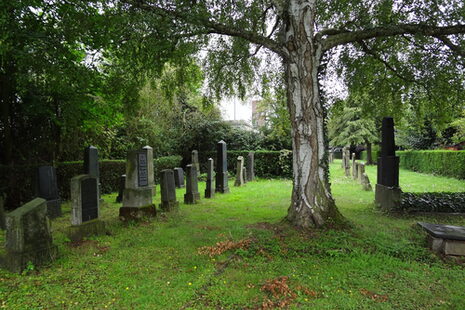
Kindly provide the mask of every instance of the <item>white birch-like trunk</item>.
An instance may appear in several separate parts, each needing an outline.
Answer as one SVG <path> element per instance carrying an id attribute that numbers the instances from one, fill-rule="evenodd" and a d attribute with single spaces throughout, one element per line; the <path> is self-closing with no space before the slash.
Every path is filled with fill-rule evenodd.
<path id="1" fill-rule="evenodd" d="M 294 225 L 305 228 L 323 226 L 333 219 L 340 216 L 330 192 L 330 187 L 328 181 L 324 126 L 324 114 L 319 95 L 318 70 L 322 53 L 321 44 L 314 39 L 314 23 L 316 0 L 289 0 L 285 29 L 285 41 L 286 57 L 284 63 L 286 73 L 287 97 L 292 127 L 293 151 L 293 189 L 291 206 L 289 208 L 287 217 Z"/>

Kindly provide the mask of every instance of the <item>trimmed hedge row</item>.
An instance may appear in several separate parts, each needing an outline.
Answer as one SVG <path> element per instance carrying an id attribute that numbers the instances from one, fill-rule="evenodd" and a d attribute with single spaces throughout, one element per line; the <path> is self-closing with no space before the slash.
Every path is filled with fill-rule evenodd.
<path id="1" fill-rule="evenodd" d="M 12 209 L 34 198 L 35 193 L 33 181 L 38 165 L 32 166 L 16 166 L 12 167 L 0 166 L 0 189 L 7 193 L 7 208 Z M 99 160 L 101 191 L 104 194 L 118 191 L 120 176 L 125 173 L 126 165 L 126 160 Z M 74 162 L 68 162 L 58 163 L 56 167 L 59 193 L 61 200 L 67 200 L 70 198 L 70 181 L 72 177 L 83 173 L 83 161 L 76 161 Z M 160 170 L 169 169 L 180 166 L 182 158 L 181 156 L 168 156 L 154 159 L 154 167 L 155 181 L 158 182 Z"/>
<path id="2" fill-rule="evenodd" d="M 401 195 L 401 206 L 395 211 L 414 212 L 433 212 L 456 213 L 465 213 L 465 192 L 440 192 L 418 193 L 403 192 Z"/>

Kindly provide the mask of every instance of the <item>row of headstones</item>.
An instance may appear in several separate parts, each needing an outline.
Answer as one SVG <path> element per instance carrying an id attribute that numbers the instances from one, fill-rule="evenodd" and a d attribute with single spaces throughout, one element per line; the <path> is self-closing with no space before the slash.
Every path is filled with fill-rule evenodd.
<path id="1" fill-rule="evenodd" d="M 350 157 L 350 152 L 348 147 L 344 147 L 342 154 L 342 166 L 345 172 L 345 175 L 348 177 L 352 176 L 353 179 L 358 181 L 362 186 L 363 190 L 368 191 L 372 191 L 372 187 L 368 176 L 365 171 L 365 164 L 361 162 L 356 162 L 356 154 L 352 152 L 352 157 Z"/>

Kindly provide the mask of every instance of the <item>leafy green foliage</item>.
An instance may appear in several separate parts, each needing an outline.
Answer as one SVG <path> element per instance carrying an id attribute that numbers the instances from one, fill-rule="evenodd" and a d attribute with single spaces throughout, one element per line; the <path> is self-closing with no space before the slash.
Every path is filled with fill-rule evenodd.
<path id="1" fill-rule="evenodd" d="M 465 179 L 465 151 L 458 151 L 436 150 L 434 151 L 401 151 L 396 153 L 400 158 L 400 167 L 424 173 L 429 173 L 462 179 Z"/>
<path id="2" fill-rule="evenodd" d="M 460 193 L 456 192 L 455 193 L 445 192 L 416 193 L 402 192 L 401 197 L 401 205 L 394 211 L 417 212 L 433 212 L 456 213 L 465 213 L 465 192 Z"/>

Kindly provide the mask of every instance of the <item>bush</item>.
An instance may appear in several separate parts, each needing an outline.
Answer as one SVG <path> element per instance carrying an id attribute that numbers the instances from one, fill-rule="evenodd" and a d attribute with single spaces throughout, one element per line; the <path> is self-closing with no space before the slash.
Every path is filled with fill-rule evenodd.
<path id="1" fill-rule="evenodd" d="M 406 192 L 401 194 L 401 205 L 397 211 L 414 212 L 434 212 L 457 213 L 465 212 L 465 192 L 459 192 L 455 193 L 445 192 L 416 193 L 408 193 Z"/>
<path id="2" fill-rule="evenodd" d="M 465 179 L 465 151 L 432 150 L 425 150 L 423 151 L 399 151 L 397 153 L 400 158 L 400 167 L 418 172 L 429 173 L 461 179 Z"/>
<path id="3" fill-rule="evenodd" d="M 261 150 L 257 151 L 254 151 L 254 165 L 255 175 L 264 178 L 292 178 L 292 151 L 288 150 L 274 151 L 266 151 Z M 236 170 L 236 160 L 238 156 L 243 156 L 245 160 L 245 167 L 247 164 L 247 156 L 250 151 L 228 151 L 228 170 L 230 175 L 234 175 Z"/>

